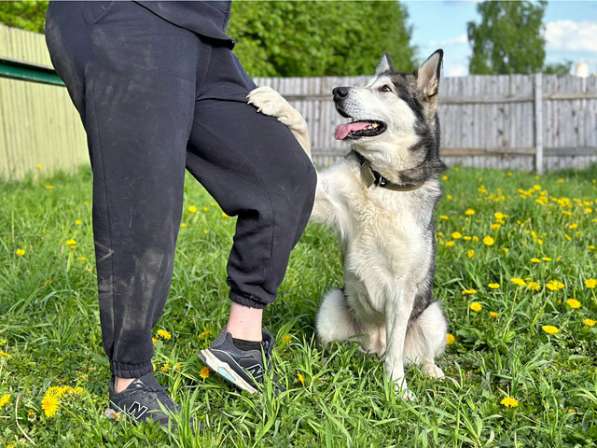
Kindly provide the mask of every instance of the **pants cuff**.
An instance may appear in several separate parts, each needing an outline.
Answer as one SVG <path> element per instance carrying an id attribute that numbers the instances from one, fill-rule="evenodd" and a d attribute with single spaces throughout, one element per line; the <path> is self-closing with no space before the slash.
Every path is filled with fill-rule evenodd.
<path id="1" fill-rule="evenodd" d="M 249 294 L 244 294 L 230 290 L 230 299 L 234 302 L 247 307 L 259 309 L 264 309 L 269 303 L 265 302 L 257 297 Z"/>
<path id="2" fill-rule="evenodd" d="M 138 378 L 144 375 L 153 371 L 153 367 L 151 361 L 146 362 L 138 364 L 123 363 L 115 361 L 112 361 L 111 364 L 112 374 L 119 377 L 124 378 Z"/>

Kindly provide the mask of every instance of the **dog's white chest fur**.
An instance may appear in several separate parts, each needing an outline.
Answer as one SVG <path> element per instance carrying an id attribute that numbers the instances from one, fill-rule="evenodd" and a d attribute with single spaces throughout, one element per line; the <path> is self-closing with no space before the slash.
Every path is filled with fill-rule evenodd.
<path id="1" fill-rule="evenodd" d="M 338 165 L 320 174 L 320 182 L 328 182 L 326 189 L 327 197 L 337 211 L 335 226 L 339 231 L 344 246 L 345 266 L 345 292 L 350 305 L 358 315 L 357 320 L 382 320 L 388 292 L 398 287 L 405 278 L 422 281 L 431 262 L 432 246 L 430 225 L 432 204 L 421 203 L 430 192 L 408 191 L 404 192 L 375 187 L 365 187 L 360 179 L 358 168 L 354 161 L 343 161 Z M 434 196 L 439 195 L 439 188 L 432 182 L 420 188 L 437 190 Z M 330 218 L 319 215 L 316 219 L 326 221 Z"/>

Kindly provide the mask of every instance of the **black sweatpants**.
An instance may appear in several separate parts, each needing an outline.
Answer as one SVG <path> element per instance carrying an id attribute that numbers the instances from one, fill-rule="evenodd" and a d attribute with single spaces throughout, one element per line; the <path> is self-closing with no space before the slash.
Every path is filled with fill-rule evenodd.
<path id="1" fill-rule="evenodd" d="M 47 17 L 46 37 L 54 66 L 64 80 L 86 130 L 93 174 L 93 223 L 103 344 L 115 376 L 133 378 L 151 371 L 152 329 L 162 312 L 171 281 L 175 244 L 181 218 L 185 167 L 207 189 L 227 214 L 239 217 L 228 263 L 228 279 L 231 301 L 259 309 L 272 302 L 285 273 L 290 252 L 304 230 L 312 208 L 316 179 L 312 164 L 286 126 L 272 118 L 261 114 L 245 102 L 247 93 L 255 87 L 229 47 L 176 26 L 136 4 L 127 2 L 57 2 L 50 5 Z"/>

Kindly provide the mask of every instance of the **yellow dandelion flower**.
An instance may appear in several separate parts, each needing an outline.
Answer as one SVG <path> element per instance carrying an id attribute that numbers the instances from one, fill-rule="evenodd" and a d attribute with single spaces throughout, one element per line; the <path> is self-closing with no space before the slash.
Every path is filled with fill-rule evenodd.
<path id="1" fill-rule="evenodd" d="M 462 292 L 463 295 L 473 295 L 477 293 L 477 290 L 473 289 L 464 289 Z"/>
<path id="2" fill-rule="evenodd" d="M 557 291 L 562 289 L 565 287 L 564 283 L 561 282 L 557 280 L 550 280 L 546 285 L 547 289 L 548 289 L 551 291 Z"/>
<path id="3" fill-rule="evenodd" d="M 507 215 L 503 214 L 505 213 L 499 212 L 495 212 L 494 215 L 495 219 L 497 222 L 501 222 L 505 220 L 507 216 Z"/>
<path id="4" fill-rule="evenodd" d="M 597 321 L 592 319 L 587 318 L 583 320 L 583 324 L 588 327 L 594 327 L 597 322 Z"/>
<path id="5" fill-rule="evenodd" d="M 513 408 L 518 406 L 519 405 L 519 401 L 512 397 L 508 396 L 505 396 L 500 402 L 501 405 L 508 408 Z"/>
<path id="6" fill-rule="evenodd" d="M 10 354 L 8 352 L 0 350 L 0 359 L 7 358 L 11 357 L 10 356 Z"/>
<path id="7" fill-rule="evenodd" d="M 547 262 L 553 261 L 552 260 L 552 258 L 550 257 L 544 256 L 546 257 L 542 257 L 542 261 Z"/>
<path id="8" fill-rule="evenodd" d="M 466 253 L 467 257 L 472 258 L 475 256 L 475 251 L 471 249 L 469 251 L 468 249 Z"/>
<path id="9" fill-rule="evenodd" d="M 578 228 L 578 224 L 576 223 L 570 223 L 568 226 L 569 229 L 574 230 Z"/>
<path id="10" fill-rule="evenodd" d="M 445 246 L 449 248 L 454 246 L 455 245 L 455 241 L 452 240 L 445 242 Z"/>
<path id="11" fill-rule="evenodd" d="M 25 255 L 26 253 L 25 249 L 21 248 L 19 248 L 15 250 L 15 255 L 19 257 L 21 257 Z"/>
<path id="12" fill-rule="evenodd" d="M 584 280 L 584 284 L 586 288 L 593 289 L 597 286 L 597 279 L 591 278 Z"/>
<path id="13" fill-rule="evenodd" d="M 498 318 L 499 314 L 498 313 L 494 311 L 490 311 L 489 314 L 490 317 L 494 319 Z"/>
<path id="14" fill-rule="evenodd" d="M 449 219 L 448 215 L 440 215 L 439 218 L 442 221 L 448 221 Z"/>
<path id="15" fill-rule="evenodd" d="M 534 281 L 529 281 L 526 286 L 527 286 L 527 288 L 533 291 L 537 291 L 541 289 L 541 285 L 538 282 Z"/>
<path id="16" fill-rule="evenodd" d="M 468 217 L 475 215 L 476 211 L 474 209 L 470 208 L 469 208 L 464 211 L 465 216 L 470 216 Z"/>
<path id="17" fill-rule="evenodd" d="M 285 344 L 289 344 L 292 340 L 292 336 L 287 334 L 282 336 L 282 342 Z"/>
<path id="18" fill-rule="evenodd" d="M 474 312 L 479 312 L 481 311 L 483 307 L 481 303 L 477 302 L 472 302 L 469 306 L 470 310 L 471 310 Z"/>
<path id="19" fill-rule="evenodd" d="M 536 264 L 541 263 L 541 260 L 538 258 L 531 258 L 530 262 Z"/>
<path id="20" fill-rule="evenodd" d="M 510 279 L 511 283 L 512 283 L 518 286 L 525 286 L 526 284 L 525 280 L 524 280 L 521 278 L 515 277 Z"/>
<path id="21" fill-rule="evenodd" d="M 43 398 L 41 403 L 41 407 L 46 417 L 50 418 L 55 416 L 59 408 L 60 404 L 60 398 L 55 394 L 46 392 Z"/>
<path id="22" fill-rule="evenodd" d="M 544 325 L 543 327 L 542 325 L 542 330 L 546 333 L 550 335 L 554 335 L 560 332 L 559 328 L 555 326 L 551 325 Z"/>
<path id="23" fill-rule="evenodd" d="M 491 289 L 498 289 L 500 288 L 500 284 L 498 283 L 491 282 L 493 283 L 489 283 L 488 286 Z"/>
<path id="24" fill-rule="evenodd" d="M 192 205 L 187 207 L 187 211 L 189 214 L 193 214 L 197 213 L 198 209 L 196 206 Z"/>
<path id="25" fill-rule="evenodd" d="M 501 224 L 499 223 L 494 223 L 490 225 L 490 229 L 494 231 L 496 231 L 500 229 L 501 228 Z"/>
<path id="26" fill-rule="evenodd" d="M 11 395 L 8 393 L 4 393 L 6 394 L 0 395 L 0 409 L 4 408 L 6 406 L 10 403 L 11 399 Z"/>
<path id="27" fill-rule="evenodd" d="M 162 373 L 166 373 L 170 370 L 171 366 L 169 362 L 165 362 L 167 363 L 164 363 L 160 369 L 160 370 Z"/>
<path id="28" fill-rule="evenodd" d="M 452 239 L 457 240 L 457 239 L 461 239 L 462 238 L 462 234 L 459 232 L 456 231 L 451 234 Z"/>
<path id="29" fill-rule="evenodd" d="M 198 336 L 198 338 L 201 340 L 207 339 L 210 335 L 211 337 L 211 330 L 207 329 L 203 330 Z"/>
<path id="30" fill-rule="evenodd" d="M 74 239 L 69 239 L 65 241 L 66 246 L 70 248 L 75 248 L 77 245 L 77 241 Z"/>
<path id="31" fill-rule="evenodd" d="M 478 188 L 478 192 L 481 194 L 484 194 L 488 192 L 488 191 L 484 185 L 480 185 Z"/>
<path id="32" fill-rule="evenodd" d="M 210 371 L 208 367 L 204 367 L 200 370 L 199 375 L 199 377 L 204 380 L 208 378 L 210 374 Z"/>
<path id="33" fill-rule="evenodd" d="M 468 241 L 469 241 L 473 238 L 470 236 L 465 236 L 464 235 L 463 240 Z"/>
<path id="34" fill-rule="evenodd" d="M 448 177 L 447 175 L 443 175 L 442 178 L 443 181 L 448 181 Z"/>
<path id="35" fill-rule="evenodd" d="M 304 386 L 305 380 L 305 378 L 303 374 L 299 372 L 297 374 L 297 380 L 300 384 Z"/>
<path id="36" fill-rule="evenodd" d="M 449 333 L 447 333 L 446 336 L 446 344 L 448 345 L 452 345 L 456 342 L 456 338 L 453 334 Z"/>
<path id="37" fill-rule="evenodd" d="M 453 195 L 449 194 L 448 194 L 446 198 L 448 202 L 449 201 L 452 201 L 453 199 Z"/>
<path id="38" fill-rule="evenodd" d="M 172 338 L 172 334 L 168 331 L 164 329 L 159 329 L 156 333 L 158 337 L 164 340 L 169 340 Z"/>
<path id="39" fill-rule="evenodd" d="M 485 236 L 483 239 L 483 244 L 489 247 L 493 246 L 495 244 L 495 240 L 493 237 L 489 236 Z"/>
<path id="40" fill-rule="evenodd" d="M 574 298 L 570 298 L 566 300 L 567 305 L 572 309 L 578 309 L 582 306 L 580 301 Z"/>
<path id="41" fill-rule="evenodd" d="M 82 225 L 82 220 L 80 219 L 76 219 L 74 222 L 74 224 L 78 226 Z"/>
<path id="42" fill-rule="evenodd" d="M 183 223 L 180 224 L 180 228 L 183 229 L 188 228 L 188 224 L 183 222 Z"/>

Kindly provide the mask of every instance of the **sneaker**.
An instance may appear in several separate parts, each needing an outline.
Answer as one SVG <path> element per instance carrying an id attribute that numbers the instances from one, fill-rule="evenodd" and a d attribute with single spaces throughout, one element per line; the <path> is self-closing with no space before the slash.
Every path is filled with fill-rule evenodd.
<path id="1" fill-rule="evenodd" d="M 250 393 L 256 393 L 263 380 L 265 369 L 269 367 L 269 362 L 274 343 L 274 337 L 264 329 L 262 344 L 264 358 L 261 350 L 241 350 L 234 345 L 232 335 L 224 329 L 219 336 L 212 344 L 209 348 L 200 351 L 199 355 L 205 364 L 213 371 L 235 386 Z"/>
<path id="2" fill-rule="evenodd" d="M 106 416 L 113 419 L 118 418 L 120 413 L 122 413 L 132 418 L 136 423 L 146 421 L 149 417 L 163 426 L 167 426 L 169 418 L 163 408 L 168 411 L 175 412 L 179 412 L 179 408 L 172 400 L 155 378 L 151 372 L 131 382 L 123 391 L 116 393 L 114 389 L 114 380 L 111 381 L 109 389 L 109 398 L 110 402 L 109 407 L 106 411 Z"/>

